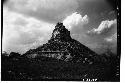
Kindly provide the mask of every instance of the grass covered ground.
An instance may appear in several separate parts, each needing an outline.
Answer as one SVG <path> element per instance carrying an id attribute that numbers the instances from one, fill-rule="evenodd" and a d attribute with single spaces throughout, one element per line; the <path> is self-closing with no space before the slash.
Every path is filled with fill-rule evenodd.
<path id="1" fill-rule="evenodd" d="M 113 80 L 111 78 L 112 74 L 110 64 L 99 63 L 91 64 L 92 65 L 87 64 L 77 63 L 67 62 L 51 58 L 43 57 L 42 57 L 39 59 L 30 59 L 22 57 L 18 58 L 8 58 L 2 59 L 1 68 L 1 78 L 2 76 L 1 80 L 5 80 L 9 81 L 14 80 L 47 80 L 75 80 L 90 79 L 97 79 L 97 81 L 109 81 Z"/>

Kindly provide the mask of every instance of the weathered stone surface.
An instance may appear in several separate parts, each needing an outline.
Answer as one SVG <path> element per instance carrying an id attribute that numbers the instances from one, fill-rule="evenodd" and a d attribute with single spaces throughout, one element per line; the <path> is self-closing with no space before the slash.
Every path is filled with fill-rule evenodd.
<path id="1" fill-rule="evenodd" d="M 94 59 L 99 60 L 99 58 L 97 54 L 89 49 L 89 48 L 85 46 L 76 40 L 72 39 L 70 35 L 70 31 L 68 31 L 62 23 L 57 23 L 57 25 L 56 25 L 54 30 L 53 31 L 52 36 L 45 45 L 44 43 L 43 45 L 38 47 L 38 48 L 30 50 L 26 52 L 26 55 L 36 54 L 39 56 L 43 56 L 52 57 L 58 59 L 60 59 L 66 61 L 81 62 L 94 63 L 92 62 L 96 60 Z"/>

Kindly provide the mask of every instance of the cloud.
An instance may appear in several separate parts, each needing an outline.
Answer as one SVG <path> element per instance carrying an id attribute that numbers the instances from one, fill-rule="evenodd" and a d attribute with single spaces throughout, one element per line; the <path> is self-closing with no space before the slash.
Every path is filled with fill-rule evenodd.
<path id="1" fill-rule="evenodd" d="M 88 30 L 88 34 L 89 34 L 92 35 L 90 34 L 95 35 L 100 35 L 105 34 L 110 31 L 111 33 L 111 30 L 115 30 L 116 32 L 117 26 L 117 20 L 115 19 L 110 21 L 108 20 L 102 21 L 98 28 L 95 28 L 89 31 Z"/>
<path id="2" fill-rule="evenodd" d="M 43 22 L 45 21 L 40 21 L 32 17 L 26 17 L 23 15 L 19 13 L 10 11 L 8 9 L 4 9 L 3 14 L 3 50 L 7 51 L 11 51 L 23 53 L 29 49 L 34 48 L 47 42 L 47 41 L 51 36 L 52 30 L 53 32 L 54 24 Z"/>
<path id="3" fill-rule="evenodd" d="M 106 49 L 110 49 L 113 53 L 116 53 L 117 52 L 116 48 L 117 50 L 117 21 L 116 19 L 112 20 L 109 21 L 109 20 L 102 21 L 99 26 L 98 28 L 94 28 L 91 30 L 90 31 L 86 25 L 89 25 L 89 17 L 86 15 L 82 17 L 82 15 L 76 12 L 74 13 L 73 13 L 65 18 L 63 21 L 63 23 L 66 27 L 66 28 L 70 30 L 72 38 L 73 38 L 79 41 L 83 44 L 99 54 L 105 53 L 108 50 Z"/>
<path id="4" fill-rule="evenodd" d="M 9 0 L 7 4 L 8 8 L 9 8 L 14 11 L 22 13 L 26 15 L 34 17 L 41 20 L 41 19 L 49 22 L 55 22 L 60 21 L 68 15 L 74 12 L 75 12 L 75 11 L 78 7 L 78 2 L 75 0 Z"/>
<path id="5" fill-rule="evenodd" d="M 116 33 L 111 35 L 111 36 L 104 39 L 108 44 L 110 48 L 110 49 L 113 53 L 117 54 L 117 31 Z"/>
<path id="6" fill-rule="evenodd" d="M 19 12 L 16 12 L 6 8 L 3 12 L 3 50 L 7 51 L 11 51 L 23 53 L 32 48 L 35 48 L 47 42 L 49 38 L 50 38 L 55 25 L 54 23 L 51 23 L 44 21 L 44 19 L 39 20 L 35 17 L 27 16 Z M 117 46 L 117 39 L 116 34 L 117 36 L 117 24 L 116 20 L 117 19 L 111 20 L 102 21 L 98 28 L 93 32 L 92 30 L 96 29 L 95 28 L 89 31 L 91 31 L 88 35 L 88 27 L 85 25 L 88 25 L 90 21 L 88 15 L 83 16 L 79 13 L 75 12 L 66 17 L 63 21 L 63 23 L 66 27 L 66 28 L 70 30 L 72 38 L 76 39 L 94 51 L 100 54 L 105 52 L 107 48 L 110 48 L 114 53 L 118 51 L 116 50 Z M 92 34 L 94 35 L 90 35 L 90 33 Z"/>
<path id="7" fill-rule="evenodd" d="M 96 43 L 99 45 L 93 46 L 93 44 L 90 44 L 91 47 L 92 45 L 92 49 L 97 52 L 99 53 L 103 53 L 107 51 L 107 49 L 109 49 L 114 53 L 116 54 L 117 52 L 117 20 L 115 19 L 113 20 L 108 21 L 110 20 L 108 20 L 102 21 L 98 28 L 94 28 L 91 30 L 87 32 L 87 35 L 91 37 L 91 38 L 96 40 Z M 93 43 L 93 40 L 92 41 Z M 102 49 L 104 50 L 101 50 Z"/>
<path id="8" fill-rule="evenodd" d="M 75 30 L 78 29 L 76 30 L 83 28 L 84 25 L 88 24 L 89 20 L 88 16 L 86 14 L 83 18 L 82 15 L 76 12 L 74 13 L 73 13 L 65 18 L 63 21 L 63 23 L 66 27 L 67 28 L 72 31 L 75 29 Z"/>
<path id="9" fill-rule="evenodd" d="M 115 43 L 117 42 L 117 33 L 116 33 L 112 35 L 111 36 L 104 39 L 106 42 Z"/>
<path id="10" fill-rule="evenodd" d="M 89 19 L 87 15 L 84 16 L 84 17 L 76 12 L 72 14 L 65 19 L 64 20 L 63 22 L 66 27 L 71 31 L 71 34 L 72 38 L 73 38 L 79 41 L 83 44 L 90 48 L 91 49 L 99 54 L 105 53 L 108 50 L 106 49 L 110 49 L 113 53 L 116 53 L 117 52 L 116 48 L 117 50 L 117 20 L 115 19 L 110 21 L 108 20 L 102 21 L 98 28 L 96 30 L 95 28 L 89 31 L 88 32 L 88 27 L 85 25 L 88 25 L 89 21 Z"/>

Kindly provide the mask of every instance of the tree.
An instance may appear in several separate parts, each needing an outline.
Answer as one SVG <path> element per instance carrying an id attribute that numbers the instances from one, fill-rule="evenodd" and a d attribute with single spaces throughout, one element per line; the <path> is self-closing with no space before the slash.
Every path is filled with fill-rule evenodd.
<path id="1" fill-rule="evenodd" d="M 6 51 L 3 51 L 1 57 L 2 61 L 4 59 L 7 59 L 9 55 Z"/>
<path id="2" fill-rule="evenodd" d="M 11 52 L 9 56 L 11 58 L 19 58 L 21 55 L 20 54 L 15 52 Z"/>

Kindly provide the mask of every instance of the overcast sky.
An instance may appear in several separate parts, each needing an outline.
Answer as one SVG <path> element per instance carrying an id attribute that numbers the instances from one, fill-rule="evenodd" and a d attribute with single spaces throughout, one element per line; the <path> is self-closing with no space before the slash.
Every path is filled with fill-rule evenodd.
<path id="1" fill-rule="evenodd" d="M 42 44 L 47 43 L 47 40 L 50 39 L 53 30 L 55 25 L 58 21 L 63 22 L 63 23 L 69 31 L 70 30 L 72 38 L 76 39 L 77 40 L 99 54 L 106 52 L 107 49 L 110 49 L 113 53 L 117 53 L 117 14 L 116 9 L 107 1 L 109 0 L 9 0 L 4 4 L 3 13 L 3 50 L 8 52 L 12 51 L 21 53 L 25 53 L 28 49 L 35 48 Z"/>

